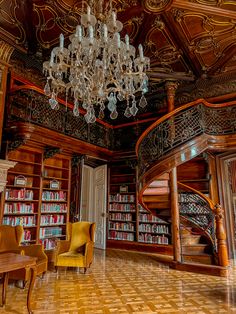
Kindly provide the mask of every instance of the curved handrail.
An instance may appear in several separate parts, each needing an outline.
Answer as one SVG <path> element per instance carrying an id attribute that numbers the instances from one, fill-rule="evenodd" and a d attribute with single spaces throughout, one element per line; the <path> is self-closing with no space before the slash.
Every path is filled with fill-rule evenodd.
<path id="1" fill-rule="evenodd" d="M 184 193 L 179 193 L 180 197 L 179 208 L 180 212 L 180 216 L 187 217 L 188 221 L 191 221 L 196 226 L 201 229 L 208 238 L 209 238 L 213 245 L 214 250 L 216 250 L 215 227 L 215 206 L 212 200 L 208 197 L 199 191 L 191 187 L 180 182 L 178 182 L 178 187 L 182 188 L 182 190 L 186 191 L 190 191 L 192 195 L 189 196 L 188 194 L 184 195 Z M 185 199 L 186 203 L 182 203 L 182 198 Z M 191 200 L 194 204 L 188 204 Z M 195 217 L 196 214 L 200 214 Z"/>
<path id="2" fill-rule="evenodd" d="M 211 199 L 199 191 L 185 184 L 178 181 L 178 186 L 191 191 L 196 194 L 197 194 L 206 201 L 213 212 L 214 212 L 214 209 L 215 205 Z"/>
<path id="3" fill-rule="evenodd" d="M 142 133 L 137 142 L 135 149 L 137 157 L 138 155 L 138 151 L 142 141 L 147 135 L 149 133 L 155 128 L 163 122 L 174 116 L 178 113 L 187 109 L 191 107 L 197 106 L 197 105 L 202 103 L 206 106 L 212 108 L 220 108 L 227 107 L 231 106 L 236 105 L 236 101 L 226 102 L 228 103 L 214 104 L 209 103 L 204 99 L 199 99 L 195 101 L 194 101 L 179 107 L 176 109 L 165 115 L 156 121 L 152 124 Z"/>
<path id="4" fill-rule="evenodd" d="M 172 155 L 175 149 L 179 151 L 180 147 L 186 149 L 186 144 L 188 147 L 191 143 L 191 152 L 189 146 L 187 151 L 191 154 L 190 159 L 204 151 L 208 145 L 208 141 L 212 141 L 212 145 L 215 145 L 214 141 L 215 139 L 219 140 L 221 136 L 236 134 L 236 102 L 234 101 L 218 105 L 207 103 L 205 100 L 201 99 L 185 105 L 164 116 L 151 125 L 140 137 L 136 145 L 136 153 L 138 158 L 139 168 L 139 179 L 143 176 L 144 172 L 146 177 L 148 172 L 162 160 Z M 186 161 L 186 159 L 182 154 L 182 148 L 181 151 L 181 156 L 178 156 L 178 164 L 182 163 Z M 169 167 L 169 169 L 164 169 L 164 172 L 169 170 L 173 167 Z M 150 181 L 152 177 L 147 180 Z M 156 171 L 155 176 L 158 174 Z"/>

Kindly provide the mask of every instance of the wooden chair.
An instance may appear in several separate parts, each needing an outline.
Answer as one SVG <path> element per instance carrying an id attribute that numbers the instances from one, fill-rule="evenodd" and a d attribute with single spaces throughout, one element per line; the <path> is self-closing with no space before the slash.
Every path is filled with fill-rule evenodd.
<path id="1" fill-rule="evenodd" d="M 54 265 L 57 272 L 58 266 L 75 267 L 80 267 L 84 268 L 84 275 L 87 269 L 91 265 L 93 257 L 94 240 L 95 230 L 95 223 L 85 222 L 78 222 L 74 223 L 67 223 L 67 236 L 68 240 L 58 240 L 55 255 L 55 260 Z"/>
<path id="2" fill-rule="evenodd" d="M 24 231 L 22 226 L 17 225 L 19 226 L 0 225 L 0 253 L 8 252 L 12 252 L 21 254 L 34 257 L 37 257 L 36 270 L 36 276 L 43 275 L 47 270 L 48 260 L 47 256 L 44 251 L 42 245 L 35 244 L 24 246 L 20 246 L 20 244 Z M 21 269 L 19 270 L 13 271 L 9 274 L 9 278 L 16 280 L 23 280 L 23 288 L 30 277 L 30 273 L 29 270 Z"/>

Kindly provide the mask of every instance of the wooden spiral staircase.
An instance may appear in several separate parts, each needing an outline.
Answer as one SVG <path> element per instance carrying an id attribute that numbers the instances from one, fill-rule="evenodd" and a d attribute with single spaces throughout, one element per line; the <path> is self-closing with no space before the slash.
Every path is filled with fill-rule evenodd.
<path id="1" fill-rule="evenodd" d="M 192 160 L 204 152 L 217 149 L 222 151 L 230 147 L 236 147 L 236 131 L 234 119 L 236 112 L 236 103 L 233 102 L 219 105 L 212 105 L 203 100 L 198 101 L 185 105 L 164 116 L 149 127 L 140 137 L 136 146 L 136 153 L 138 157 L 139 173 L 139 203 L 154 215 L 174 225 L 172 213 L 177 208 L 172 208 L 171 197 L 172 199 L 170 174 L 172 170 Z M 181 260 L 177 260 L 177 264 L 210 264 L 212 268 L 227 268 L 228 260 L 222 209 L 207 196 L 189 185 L 178 182 L 178 201 L 178 226 L 172 227 L 180 239 L 181 249 Z M 216 272 L 216 273 L 224 276 L 226 272 Z M 177 244 L 173 243 L 174 251 Z"/>

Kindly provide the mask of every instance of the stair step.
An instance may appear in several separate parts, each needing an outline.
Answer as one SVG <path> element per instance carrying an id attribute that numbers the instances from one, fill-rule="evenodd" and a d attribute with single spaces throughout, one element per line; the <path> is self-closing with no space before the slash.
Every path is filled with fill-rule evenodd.
<path id="1" fill-rule="evenodd" d="M 155 195 L 157 196 L 149 195 L 143 196 L 143 201 L 146 202 L 161 202 L 170 201 L 170 197 L 169 194 L 165 194 L 167 195 Z"/>
<path id="2" fill-rule="evenodd" d="M 169 178 L 169 173 L 165 173 L 160 176 L 158 176 L 158 180 L 169 180 L 170 176 Z"/>
<path id="3" fill-rule="evenodd" d="M 148 203 L 148 208 L 151 209 L 169 209 L 170 207 L 170 202 L 154 202 L 152 203 Z M 169 211 L 170 213 L 170 210 Z"/>
<path id="4" fill-rule="evenodd" d="M 151 188 L 158 187 L 168 187 L 169 185 L 169 181 L 167 180 L 156 180 L 149 184 L 149 187 L 153 187 Z"/>
<path id="5" fill-rule="evenodd" d="M 210 265 L 214 264 L 214 260 L 212 255 L 208 254 L 197 254 L 199 255 L 191 254 L 183 254 L 183 259 L 186 263 L 187 260 L 189 263 L 198 263 L 203 264 Z"/>
<path id="6" fill-rule="evenodd" d="M 199 254 L 206 253 L 206 251 L 209 246 L 208 244 L 196 244 L 194 245 L 182 245 L 182 253 L 185 254 Z"/>
<path id="7" fill-rule="evenodd" d="M 183 234 L 185 235 L 181 235 L 181 241 L 182 245 L 195 245 L 199 244 L 199 243 L 201 236 L 202 235 L 195 235 L 187 234 Z"/>
<path id="8" fill-rule="evenodd" d="M 145 196 L 146 195 L 158 195 L 169 194 L 170 191 L 168 187 L 161 187 L 157 188 L 148 188 L 144 191 L 143 195 Z"/>

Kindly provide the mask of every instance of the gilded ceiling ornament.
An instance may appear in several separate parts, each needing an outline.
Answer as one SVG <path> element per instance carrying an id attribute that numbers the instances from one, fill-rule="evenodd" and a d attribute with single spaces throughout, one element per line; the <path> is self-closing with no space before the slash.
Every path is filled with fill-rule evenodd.
<path id="1" fill-rule="evenodd" d="M 126 9 L 134 6 L 138 6 L 138 0 L 128 0 L 130 1 L 124 0 L 116 0 L 118 1 L 114 1 L 113 7 L 117 10 L 117 12 L 125 11 Z"/>
<path id="2" fill-rule="evenodd" d="M 174 63 L 181 57 L 182 53 L 182 51 L 181 50 L 177 50 L 176 47 L 171 46 L 165 47 L 161 49 L 157 49 L 155 44 L 149 41 L 147 44 L 147 45 L 150 49 L 153 56 L 156 57 L 161 64 L 167 66 Z"/>
<path id="3" fill-rule="evenodd" d="M 173 7 L 172 11 L 174 18 L 176 22 L 181 23 L 182 20 L 185 14 L 185 11 L 180 9 L 174 8 Z"/>
<path id="4" fill-rule="evenodd" d="M 220 7 L 221 5 L 229 3 L 234 4 L 235 4 L 235 0 L 228 0 L 228 2 L 223 0 L 190 0 L 190 2 L 192 2 L 205 5 L 212 6 L 216 6 Z"/>
<path id="5" fill-rule="evenodd" d="M 149 12 L 156 13 L 160 13 L 168 9 L 169 9 L 173 2 L 173 0 L 143 0 L 143 4 L 145 9 Z"/>
<path id="6" fill-rule="evenodd" d="M 220 46 L 215 37 L 211 36 L 203 36 L 203 37 L 193 40 L 190 44 L 189 49 L 194 51 L 198 53 L 205 53 L 210 51 L 214 51 L 214 54 L 218 57 L 220 54 Z"/>
<path id="7" fill-rule="evenodd" d="M 164 22 L 162 22 L 159 15 L 158 17 L 156 17 L 152 25 L 152 27 L 156 29 L 162 30 L 166 27 L 165 26 Z"/>
<path id="8" fill-rule="evenodd" d="M 0 43 L 0 62 L 1 60 L 7 63 L 9 63 L 9 61 L 14 50 L 14 47 L 11 46 L 5 42 L 1 40 Z"/>

